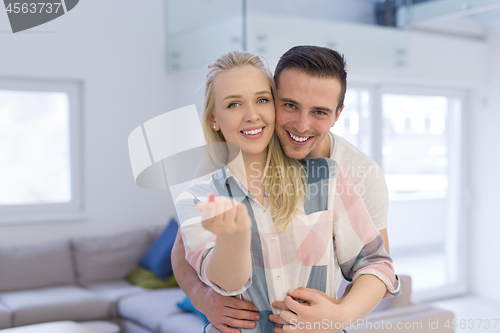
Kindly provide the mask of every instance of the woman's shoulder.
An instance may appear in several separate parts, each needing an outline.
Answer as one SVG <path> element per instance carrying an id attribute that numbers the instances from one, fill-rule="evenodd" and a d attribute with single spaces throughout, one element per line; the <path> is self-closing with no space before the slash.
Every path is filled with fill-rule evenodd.
<path id="1" fill-rule="evenodd" d="M 217 187 L 215 184 L 214 174 L 210 178 L 193 184 L 193 183 L 182 191 L 178 196 L 175 201 L 176 207 L 182 205 L 183 203 L 190 202 L 195 204 L 203 198 L 207 197 L 211 193 L 217 193 Z"/>
<path id="2" fill-rule="evenodd" d="M 308 182 L 321 180 L 322 179 L 333 178 L 337 178 L 338 168 L 338 164 L 333 159 L 327 158 L 308 158 L 300 160 L 300 162 L 304 167 L 308 180 Z"/>
<path id="3" fill-rule="evenodd" d="M 317 158 L 305 158 L 299 161 L 305 166 L 307 165 L 311 166 L 324 165 L 331 165 L 333 166 L 337 164 L 338 163 L 334 160 L 330 158 L 325 158 L 319 157 Z"/>
<path id="4" fill-rule="evenodd" d="M 175 200 L 174 206 L 177 214 L 178 220 L 181 224 L 190 219 L 199 217 L 200 214 L 196 208 L 197 203 L 201 201 L 206 201 L 210 193 L 215 193 L 215 187 L 213 184 L 213 178 L 207 180 L 190 186 L 185 189 L 179 194 Z"/>

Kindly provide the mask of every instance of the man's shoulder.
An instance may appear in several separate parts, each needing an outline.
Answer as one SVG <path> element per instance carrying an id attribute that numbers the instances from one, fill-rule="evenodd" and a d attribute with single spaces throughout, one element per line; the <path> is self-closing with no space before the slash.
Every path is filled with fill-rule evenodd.
<path id="1" fill-rule="evenodd" d="M 332 133 L 334 141 L 334 148 L 331 158 L 337 161 L 339 167 L 345 171 L 356 185 L 362 183 L 366 185 L 371 183 L 385 185 L 385 180 L 381 169 L 377 162 L 365 154 L 361 150 L 345 139 Z"/>
<path id="2" fill-rule="evenodd" d="M 357 147 L 342 137 L 331 132 L 331 137 L 333 137 L 334 146 L 330 158 L 336 161 L 341 167 L 345 168 L 348 166 L 356 165 L 371 166 L 378 166 L 375 160 L 371 158 L 364 153 Z"/>
<path id="3" fill-rule="evenodd" d="M 332 134 L 331 138 L 335 141 L 333 148 L 332 158 L 335 159 L 344 172 L 348 174 L 362 198 L 370 214 L 370 215 L 378 230 L 386 229 L 387 225 L 388 191 L 383 173 L 376 161 L 369 157 L 352 144 L 340 136 Z"/>

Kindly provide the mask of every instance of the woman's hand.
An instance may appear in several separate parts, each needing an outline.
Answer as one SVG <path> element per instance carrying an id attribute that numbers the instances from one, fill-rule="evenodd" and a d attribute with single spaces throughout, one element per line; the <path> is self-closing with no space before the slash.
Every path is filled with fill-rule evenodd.
<path id="1" fill-rule="evenodd" d="M 274 302 L 273 306 L 283 311 L 278 315 L 271 315 L 269 319 L 273 322 L 284 325 L 284 328 L 275 328 L 274 332 L 281 333 L 286 333 L 291 332 L 295 333 L 330 332 L 341 332 L 343 328 L 347 328 L 350 323 L 346 320 L 347 316 L 342 305 L 340 305 L 341 299 L 332 299 L 322 292 L 312 289 L 302 287 L 290 292 L 284 302 Z M 299 303 L 294 299 L 299 299 L 304 301 L 304 303 Z"/>
<path id="2" fill-rule="evenodd" d="M 199 202 L 196 207 L 202 214 L 202 227 L 218 236 L 225 235 L 233 235 L 240 234 L 250 231 L 252 223 L 245 205 L 241 203 L 236 205 L 234 200 L 223 197 L 219 197 L 215 200 L 213 200 L 211 195 L 209 202 Z"/>
<path id="3" fill-rule="evenodd" d="M 300 287 L 296 289 L 296 291 L 303 290 L 301 291 L 306 291 L 317 294 L 318 295 L 325 298 L 326 299 L 335 304 L 339 304 L 345 296 L 346 292 L 341 298 L 337 299 L 334 299 L 330 297 L 325 293 L 315 289 L 304 287 Z M 289 310 L 283 301 L 276 301 L 274 302 L 273 303 L 273 307 L 277 308 L 281 310 Z M 348 287 L 350 286 L 349 284 Z M 305 304 L 307 303 L 302 303 Z"/>

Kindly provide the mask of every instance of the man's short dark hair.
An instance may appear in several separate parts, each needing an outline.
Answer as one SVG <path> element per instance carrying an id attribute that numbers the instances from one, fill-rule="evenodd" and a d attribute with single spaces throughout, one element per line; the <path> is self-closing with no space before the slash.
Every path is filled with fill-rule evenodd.
<path id="1" fill-rule="evenodd" d="M 339 80 L 341 87 L 340 98 L 337 107 L 337 111 L 342 107 L 344 100 L 347 85 L 346 80 L 347 74 L 345 70 L 346 65 L 344 57 L 336 51 L 329 48 L 324 47 L 304 45 L 304 46 L 294 46 L 282 55 L 275 69 L 274 78 L 278 86 L 279 84 L 278 79 L 284 69 L 294 69 L 305 73 L 314 77 L 327 78 L 335 78 Z"/>

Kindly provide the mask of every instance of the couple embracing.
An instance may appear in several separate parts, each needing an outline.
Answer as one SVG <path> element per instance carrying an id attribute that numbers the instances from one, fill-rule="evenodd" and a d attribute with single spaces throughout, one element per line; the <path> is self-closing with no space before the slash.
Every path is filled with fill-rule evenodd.
<path id="1" fill-rule="evenodd" d="M 376 163 L 342 138 L 329 132 L 342 112 L 346 85 L 345 61 L 335 50 L 313 46 L 298 46 L 289 50 L 281 57 L 273 77 L 257 55 L 235 51 L 224 55 L 212 64 L 207 75 L 202 125 L 207 144 L 222 142 L 238 147 L 242 157 L 242 164 L 228 164 L 220 169 L 208 180 L 188 188 L 180 195 L 175 204 L 180 230 L 171 256 L 176 280 L 195 305 L 210 320 L 204 332 L 338 332 L 372 312 L 382 299 L 400 294 L 400 285 L 388 253 L 387 230 L 387 189 L 382 173 Z M 335 297 L 342 277 L 353 282 L 341 298 Z M 220 159 L 216 150 L 208 150 L 210 160 Z"/>

